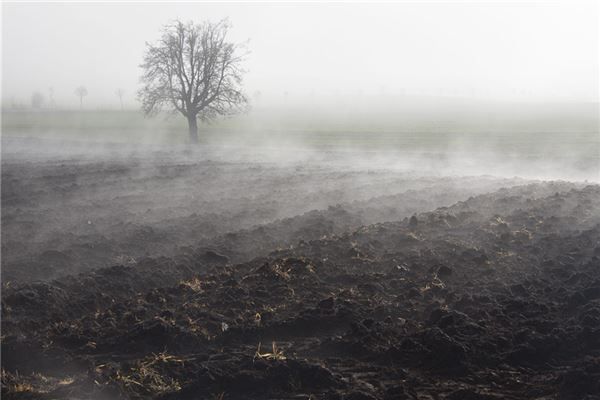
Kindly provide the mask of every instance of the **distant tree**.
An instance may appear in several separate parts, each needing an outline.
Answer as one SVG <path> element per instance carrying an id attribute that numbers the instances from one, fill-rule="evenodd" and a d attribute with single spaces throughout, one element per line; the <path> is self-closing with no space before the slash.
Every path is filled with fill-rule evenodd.
<path id="1" fill-rule="evenodd" d="M 11 102 L 11 109 L 18 110 L 25 109 L 26 107 L 26 105 L 22 103 L 20 99 L 18 99 L 13 96 L 12 96 L 10 100 Z"/>
<path id="2" fill-rule="evenodd" d="M 49 87 L 48 89 L 49 97 L 49 103 L 50 107 L 54 107 L 55 106 L 54 93 L 54 89 L 53 87 Z"/>
<path id="3" fill-rule="evenodd" d="M 31 104 L 32 108 L 36 109 L 40 109 L 43 105 L 45 100 L 44 96 L 38 91 L 37 91 L 32 94 L 31 100 Z"/>
<path id="4" fill-rule="evenodd" d="M 141 67 L 143 70 L 142 81 L 144 85 L 138 94 L 145 115 L 152 115 L 164 108 L 180 113 L 187 118 L 191 143 L 198 143 L 198 119 L 204 122 L 208 122 L 220 116 L 230 115 L 242 111 L 248 102 L 241 89 L 243 71 L 241 67 L 244 54 L 239 54 L 245 46 L 227 41 L 227 35 L 230 25 L 226 19 L 217 23 L 205 22 L 200 24 L 176 22 L 163 28 L 162 37 L 156 44 L 148 44 Z"/>
<path id="5" fill-rule="evenodd" d="M 124 89 L 120 88 L 118 88 L 115 93 L 119 98 L 120 102 L 121 110 L 123 110 L 123 96 L 125 92 Z"/>
<path id="6" fill-rule="evenodd" d="M 80 101 L 80 108 L 82 108 L 83 97 L 87 96 L 88 94 L 87 88 L 83 86 L 80 86 L 75 89 L 75 94 L 79 97 Z"/>

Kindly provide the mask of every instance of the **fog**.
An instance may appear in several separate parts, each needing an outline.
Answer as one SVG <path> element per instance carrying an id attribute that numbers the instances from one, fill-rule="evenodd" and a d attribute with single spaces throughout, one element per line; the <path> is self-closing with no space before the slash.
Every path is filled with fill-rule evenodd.
<path id="1" fill-rule="evenodd" d="M 594 2 L 451 2 L 345 3 L 316 4 L 312 3 L 5 3 L 2 7 L 2 124 L 4 157 L 73 154 L 66 149 L 103 156 L 128 148 L 153 155 L 157 148 L 179 152 L 188 145 L 186 120 L 177 114 L 143 118 L 136 95 L 141 86 L 141 64 L 146 45 L 159 39 L 161 27 L 175 20 L 217 21 L 227 17 L 232 25 L 228 38 L 235 43 L 245 43 L 243 90 L 250 101 L 247 111 L 200 126 L 201 142 L 232 159 L 244 154 L 251 159 L 288 160 L 300 157 L 323 159 L 316 151 L 333 151 L 349 165 L 382 165 L 436 173 L 467 175 L 486 174 L 544 179 L 598 180 L 600 149 L 598 96 L 598 5 Z M 83 84 L 89 91 L 80 104 L 73 90 Z M 40 92 L 42 104 L 33 107 L 33 92 Z M 123 106 L 115 91 L 123 89 Z"/>
<path id="2" fill-rule="evenodd" d="M 311 103 L 317 99 L 333 108 L 341 101 L 352 102 L 369 95 L 464 97 L 513 101 L 541 101 L 598 102 L 598 7 L 596 2 L 408 2 L 369 4 L 349 3 L 344 4 L 206 3 L 2 3 L 3 84 L 2 97 L 4 106 L 13 102 L 28 102 L 34 90 L 48 95 L 50 87 L 57 107 L 78 107 L 78 100 L 73 93 L 76 86 L 85 85 L 89 91 L 85 106 L 92 108 L 119 108 L 115 88 L 125 88 L 124 104 L 131 109 L 139 107 L 135 100 L 145 42 L 157 40 L 161 26 L 175 19 L 200 21 L 229 18 L 233 26 L 230 37 L 235 42 L 250 41 L 246 64 L 245 90 L 250 94 L 260 92 L 263 105 L 291 101 Z"/>
<path id="3" fill-rule="evenodd" d="M 2 397 L 35 399 L 333 399 L 470 399 L 591 398 L 600 393 L 600 126 L 598 64 L 598 6 L 596 2 L 428 1 L 385 3 L 2 3 L 1 261 Z"/>

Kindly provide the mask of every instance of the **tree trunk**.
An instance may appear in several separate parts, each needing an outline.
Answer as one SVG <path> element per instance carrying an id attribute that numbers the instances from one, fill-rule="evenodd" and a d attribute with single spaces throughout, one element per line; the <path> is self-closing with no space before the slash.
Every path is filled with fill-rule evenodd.
<path id="1" fill-rule="evenodd" d="M 190 137 L 190 141 L 195 144 L 196 143 L 198 143 L 198 131 L 197 120 L 196 115 L 195 115 L 188 116 L 189 133 Z"/>

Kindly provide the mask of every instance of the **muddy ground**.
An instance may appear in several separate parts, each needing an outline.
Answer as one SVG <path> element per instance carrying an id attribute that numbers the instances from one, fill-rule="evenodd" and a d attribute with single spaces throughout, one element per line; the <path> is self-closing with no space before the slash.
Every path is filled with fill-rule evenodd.
<path id="1" fill-rule="evenodd" d="M 2 396 L 7 398 L 28 399 L 591 399 L 600 399 L 600 185 L 484 176 L 436 176 L 384 167 L 371 168 L 341 163 L 336 153 L 314 159 L 252 160 L 156 152 L 148 157 L 3 157 L 2 170 Z"/>

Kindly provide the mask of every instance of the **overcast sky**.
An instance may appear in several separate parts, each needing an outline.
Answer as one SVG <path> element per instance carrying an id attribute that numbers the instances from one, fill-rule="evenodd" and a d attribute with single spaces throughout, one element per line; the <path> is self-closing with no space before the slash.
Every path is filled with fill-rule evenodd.
<path id="1" fill-rule="evenodd" d="M 156 41 L 162 25 L 174 19 L 201 21 L 229 17 L 233 26 L 230 36 L 233 41 L 250 40 L 245 87 L 250 96 L 259 89 L 265 98 L 278 99 L 287 91 L 290 97 L 343 95 L 414 94 L 457 96 L 512 100 L 598 101 L 598 7 L 595 2 L 564 1 L 548 3 L 437 2 L 365 4 L 287 4 L 259 3 L 183 4 L 143 3 L 68 4 L 2 3 L 2 97 L 5 102 L 17 99 L 28 103 L 33 91 L 38 90 L 47 96 L 49 88 L 54 87 L 56 103 L 66 107 L 76 105 L 75 86 L 84 85 L 90 90 L 86 100 L 90 106 L 117 106 L 116 87 L 125 88 L 125 102 L 132 106 L 139 83 L 140 65 L 146 41 Z"/>

